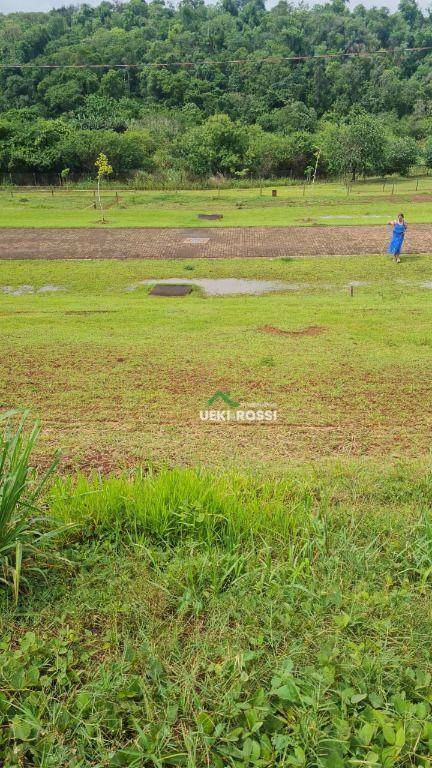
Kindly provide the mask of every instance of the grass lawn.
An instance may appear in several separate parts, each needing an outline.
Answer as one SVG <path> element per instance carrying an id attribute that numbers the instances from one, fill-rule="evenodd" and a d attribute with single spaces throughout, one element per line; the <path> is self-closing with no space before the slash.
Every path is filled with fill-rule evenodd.
<path id="1" fill-rule="evenodd" d="M 0 411 L 27 407 L 44 427 L 34 460 L 38 466 L 48 466 L 57 447 L 63 452 L 58 472 L 44 491 L 36 530 L 49 534 L 35 549 L 25 542 L 19 596 L 14 603 L 20 551 L 1 549 L 9 529 L 4 525 L 5 469 L 0 466 L 0 566 L 7 582 L 0 581 L 0 768 L 274 768 L 432 768 L 432 560 L 431 385 L 432 255 L 405 257 L 399 266 L 381 256 L 177 261 L 0 261 Z M 186 298 L 152 298 L 143 280 L 169 278 L 249 278 L 286 282 L 285 289 L 264 295 L 211 297 L 196 289 Z M 249 410 L 268 402 L 278 415 L 276 422 L 202 422 L 200 413 L 219 389 Z"/>
<path id="2" fill-rule="evenodd" d="M 64 526 L 35 562 L 30 553 L 17 608 L 4 588 L 0 592 L 0 753 L 3 768 L 108 768 L 181 765 L 196 768 L 304 767 L 319 768 L 431 766 L 432 741 L 431 635 L 432 485 L 428 467 L 390 468 L 352 464 L 348 467 L 328 466 L 325 471 L 304 467 L 278 474 L 216 474 L 179 470 L 129 478 L 58 480 L 44 500 L 51 529 Z"/>
<path id="3" fill-rule="evenodd" d="M 25 407 L 42 420 L 41 460 L 57 445 L 63 452 L 63 468 L 99 468 L 103 471 L 147 461 L 179 465 L 202 463 L 227 466 L 284 465 L 289 461 L 327 456 L 414 457 L 430 455 L 432 416 L 430 401 L 432 304 L 431 299 L 432 260 L 430 256 L 407 257 L 399 266 L 383 255 L 351 258 L 193 261 L 0 262 L 0 287 L 30 285 L 36 292 L 19 296 L 0 293 L 1 334 L 0 408 Z M 287 282 L 287 290 L 260 296 L 207 297 L 198 291 L 183 299 L 149 298 L 143 279 L 181 277 L 262 278 Z M 202 422 L 199 413 L 218 390 L 229 392 L 238 403 L 273 403 L 278 411 L 278 422 L 241 424 Z M 36 293 L 46 285 L 61 288 L 56 292 Z M 355 284 L 352 298 L 347 286 Z"/>
<path id="4" fill-rule="evenodd" d="M 301 225 L 384 224 L 401 210 L 411 223 L 429 223 L 432 217 L 432 178 L 424 177 L 419 180 L 409 179 L 393 182 L 360 182 L 350 188 L 349 195 L 346 187 L 338 183 L 319 183 L 305 187 L 297 185 L 277 188 L 278 196 L 272 199 L 270 188 L 248 189 L 181 191 L 118 191 L 118 199 L 114 190 L 104 189 L 105 226 L 112 227 L 282 226 Z M 0 227 L 91 227 L 100 225 L 101 213 L 93 207 L 95 199 L 93 190 L 57 190 L 53 192 L 28 189 L 24 191 L 0 190 Z M 198 219 L 198 213 L 223 213 L 223 220 L 212 222 Z"/>

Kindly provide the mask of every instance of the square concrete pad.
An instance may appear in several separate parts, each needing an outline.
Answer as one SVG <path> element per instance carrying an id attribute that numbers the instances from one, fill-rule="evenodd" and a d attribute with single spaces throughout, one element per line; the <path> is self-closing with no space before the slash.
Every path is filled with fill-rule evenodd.
<path id="1" fill-rule="evenodd" d="M 205 244 L 209 242 L 210 238 L 192 237 L 188 238 L 187 238 L 182 241 L 185 244 L 189 244 L 194 245 Z"/>
<path id="2" fill-rule="evenodd" d="M 157 284 L 149 291 L 150 295 L 156 296 L 179 297 L 187 295 L 192 292 L 192 287 L 188 285 L 164 284 Z"/>

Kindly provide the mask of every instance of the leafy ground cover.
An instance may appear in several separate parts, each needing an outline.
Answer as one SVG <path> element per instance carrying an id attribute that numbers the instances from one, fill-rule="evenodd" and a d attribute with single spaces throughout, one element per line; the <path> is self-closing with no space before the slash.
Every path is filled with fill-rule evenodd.
<path id="1" fill-rule="evenodd" d="M 117 191 L 105 189 L 103 197 L 106 210 L 105 214 L 106 224 L 101 225 L 101 212 L 93 208 L 96 200 L 93 190 L 71 190 L 22 191 L 4 190 L 0 192 L 0 227 L 92 227 L 97 225 L 112 227 L 163 227 L 307 225 L 322 224 L 383 224 L 402 210 L 410 222 L 429 223 L 432 215 L 432 181 L 428 176 L 424 178 L 389 181 L 384 185 L 381 181 L 358 183 L 348 188 L 340 183 L 319 183 L 307 186 L 295 185 L 277 187 L 277 197 L 273 198 L 269 187 L 241 189 L 161 191 Z M 198 213 L 221 213 L 224 217 L 221 221 L 211 222 L 198 219 Z"/>
<path id="2" fill-rule="evenodd" d="M 0 751 L 4 768 L 32 767 L 137 766 L 307 766 L 311 768 L 430 766 L 432 745 L 431 682 L 431 598 L 432 526 L 430 515 L 432 488 L 429 463 L 394 466 L 331 463 L 324 467 L 299 466 L 281 473 L 214 473 L 183 469 L 105 478 L 59 478 L 44 498 L 50 526 L 63 530 L 49 545 L 59 557 L 56 566 L 35 573 L 15 607 L 8 591 L 0 591 Z"/>
<path id="3" fill-rule="evenodd" d="M 1 294 L 0 404 L 2 408 L 28 407 L 44 426 L 39 452 L 43 463 L 57 446 L 63 451 L 63 468 L 99 468 L 103 471 L 147 461 L 181 464 L 207 463 L 228 465 L 277 464 L 322 456 L 429 456 L 431 427 L 430 392 L 431 366 L 431 257 L 408 257 L 398 266 L 385 256 L 289 260 L 146 261 L 72 262 L 1 262 L 0 286 L 15 289 L 30 284 L 35 292 L 22 295 Z M 287 282 L 288 290 L 261 296 L 206 297 L 199 290 L 184 299 L 159 299 L 148 296 L 148 287 L 140 283 L 148 278 L 183 277 L 260 278 Z M 219 390 L 228 392 L 239 402 L 276 404 L 279 421 L 269 424 L 214 424 L 201 422 L 199 415 L 210 397 Z M 36 292 L 44 286 L 62 288 L 56 292 Z"/>

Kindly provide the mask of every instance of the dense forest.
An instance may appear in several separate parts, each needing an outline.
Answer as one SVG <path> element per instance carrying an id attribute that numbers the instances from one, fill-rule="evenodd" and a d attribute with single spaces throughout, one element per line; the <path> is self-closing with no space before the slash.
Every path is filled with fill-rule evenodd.
<path id="1" fill-rule="evenodd" d="M 267 11 L 263 0 L 221 0 L 215 5 L 207 5 L 201 0 L 183 0 L 175 7 L 160 0 L 131 0 L 125 3 L 104 1 L 98 6 L 66 7 L 46 13 L 0 14 L 0 171 L 4 179 L 30 173 L 40 178 L 53 173 L 72 178 L 95 173 L 94 163 L 99 151 L 107 155 L 116 175 L 133 174 L 145 178 L 190 179 L 222 174 L 236 177 L 284 175 L 311 176 L 317 164 L 320 175 L 407 173 L 418 162 L 432 166 L 432 15 L 421 11 L 414 0 L 401 0 L 397 13 L 359 5 L 351 12 L 343 0 L 310 7 L 281 0 Z"/>

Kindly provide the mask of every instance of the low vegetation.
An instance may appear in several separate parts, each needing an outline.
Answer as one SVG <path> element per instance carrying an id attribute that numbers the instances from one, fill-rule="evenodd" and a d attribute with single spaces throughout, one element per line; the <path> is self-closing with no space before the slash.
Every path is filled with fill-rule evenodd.
<path id="1" fill-rule="evenodd" d="M 105 471 L 149 461 L 186 464 L 285 466 L 287 461 L 328 456 L 409 457 L 430 455 L 431 303 L 431 256 L 407 256 L 396 266 L 387 255 L 372 256 L 293 259 L 221 259 L 49 261 L 3 261 L 0 266 L 0 284 L 12 292 L 0 294 L 2 317 L 0 400 L 3 409 L 27 406 L 44 425 L 37 456 L 44 467 L 60 446 L 63 469 L 96 468 Z M 206 296 L 198 290 L 182 300 L 149 297 L 146 279 L 171 278 L 246 278 L 285 282 L 287 289 L 263 295 Z M 205 425 L 198 415 L 217 390 L 227 391 L 239 402 L 276 403 L 279 421 L 271 425 Z M 297 333 L 317 326 L 320 334 Z M 279 328 L 280 334 L 266 332 L 265 328 Z"/>
<path id="2" fill-rule="evenodd" d="M 313 259 L 244 259 L 145 261 L 2 261 L 0 267 L 2 340 L 1 349 L 0 409 L 28 406 L 43 424 L 40 443 L 28 417 L 2 437 L 0 452 L 0 758 L 1 768 L 164 768 L 179 765 L 188 768 L 349 768 L 432 768 L 431 586 L 432 582 L 432 475 L 430 463 L 430 383 L 431 257 L 407 255 L 398 266 L 382 255 Z M 172 277 L 268 279 L 287 282 L 286 290 L 261 296 L 207 297 L 197 290 L 185 299 L 150 299 L 146 279 Z M 235 400 L 276 402 L 280 418 L 272 425 L 204 425 L 197 415 L 217 390 L 228 391 Z M 63 454 L 57 475 L 43 475 L 59 446 Z M 329 185 L 328 204 L 340 205 L 339 193 Z"/>
<path id="3" fill-rule="evenodd" d="M 197 767 L 305 766 L 327 768 L 363 765 L 375 768 L 430 766 L 432 745 L 431 622 L 432 521 L 430 515 L 432 483 L 428 466 L 402 465 L 386 468 L 331 464 L 324 473 L 303 465 L 280 474 L 214 473 L 189 469 L 147 471 L 107 478 L 78 476 L 57 478 L 43 500 L 50 525 L 61 529 L 60 536 L 45 544 L 50 554 L 62 555 L 62 567 L 37 571 L 23 590 L 16 608 L 5 589 L 0 590 L 0 750 L 5 768 L 67 766 L 183 766 Z"/>
<path id="4" fill-rule="evenodd" d="M 401 209 L 410 223 L 430 223 L 432 216 L 432 179 L 424 175 L 418 178 L 362 181 L 352 185 L 338 182 L 305 185 L 295 184 L 286 179 L 284 183 L 274 181 L 272 187 L 276 189 L 277 196 L 273 198 L 270 186 L 233 186 L 214 182 L 206 189 L 135 190 L 101 182 L 101 195 L 104 211 L 104 221 L 101 220 L 95 181 L 91 187 L 81 188 L 71 185 L 66 189 L 26 189 L 21 191 L 6 187 L 0 190 L 0 227 L 7 227 L 171 227 L 310 226 L 373 224 L 384 226 Z M 223 218 L 215 221 L 200 219 L 198 214 L 220 213 Z M 341 254 L 345 251 L 341 242 Z"/>

